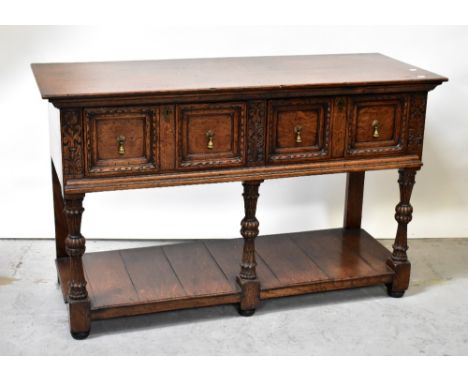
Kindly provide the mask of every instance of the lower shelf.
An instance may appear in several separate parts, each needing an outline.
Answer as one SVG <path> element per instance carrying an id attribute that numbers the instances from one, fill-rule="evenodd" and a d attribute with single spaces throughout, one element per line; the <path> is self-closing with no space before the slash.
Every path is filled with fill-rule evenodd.
<path id="1" fill-rule="evenodd" d="M 195 307 L 233 303 L 240 302 L 240 289 L 236 283 L 243 246 L 243 239 L 196 241 L 180 244 L 103 252 L 87 253 L 82 257 L 91 306 L 91 319 L 100 319 Z M 364 230 L 331 229 L 327 230 L 265 236 L 260 236 L 256 239 L 257 273 L 261 287 L 261 299 L 390 283 L 395 273 L 385 264 L 391 253 Z M 56 263 L 65 300 L 69 276 L 69 258 L 59 258 Z"/>

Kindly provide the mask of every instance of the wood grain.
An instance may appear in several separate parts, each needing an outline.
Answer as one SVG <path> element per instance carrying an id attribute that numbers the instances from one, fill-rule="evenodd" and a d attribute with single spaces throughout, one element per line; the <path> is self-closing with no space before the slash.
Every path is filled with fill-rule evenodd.
<path id="1" fill-rule="evenodd" d="M 366 84 L 424 83 L 446 81 L 444 77 L 376 53 L 369 54 L 348 54 L 304 56 L 250 57 L 176 60 L 80 63 L 65 63 L 31 64 L 43 98 L 63 98 L 93 96 L 149 94 L 155 93 L 215 91 L 221 89 L 259 88 L 278 89 L 288 89 L 297 87 L 350 86 Z"/>
<path id="2" fill-rule="evenodd" d="M 241 290 L 235 280 L 240 268 L 239 260 L 243 249 L 243 240 L 239 239 L 221 240 L 205 240 L 167 246 L 130 249 L 86 254 L 83 259 L 92 311 L 93 317 L 106 318 L 147 313 L 171 309 L 239 302 Z M 392 279 L 393 271 L 385 264 L 392 254 L 364 230 L 350 230 L 335 229 L 329 230 L 265 236 L 258 237 L 256 241 L 258 258 L 257 275 L 261 289 L 261 298 L 267 298 L 385 283 Z M 62 285 L 69 280 L 69 258 L 61 258 L 56 261 Z M 67 291 L 63 288 L 64 297 Z"/>

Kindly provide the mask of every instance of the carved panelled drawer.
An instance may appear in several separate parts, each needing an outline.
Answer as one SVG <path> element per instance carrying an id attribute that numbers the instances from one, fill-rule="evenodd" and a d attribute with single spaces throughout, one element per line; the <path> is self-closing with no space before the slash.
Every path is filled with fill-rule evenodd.
<path id="1" fill-rule="evenodd" d="M 408 287 L 411 267 L 407 254 L 407 224 L 413 218 L 410 200 L 416 172 L 422 165 L 427 93 L 447 78 L 378 54 L 346 55 L 263 57 L 62 64 L 34 64 L 33 69 L 43 97 L 51 101 L 51 136 L 53 193 L 58 277 L 64 298 L 69 307 L 70 332 L 75 339 L 84 339 L 89 333 L 92 320 L 234 303 L 242 316 L 251 316 L 263 300 L 291 295 L 384 284 L 392 297 L 402 297 Z M 241 230 L 242 240 L 206 240 L 173 245 L 85 254 L 87 242 L 81 233 L 84 194 L 94 192 L 226 182 L 242 182 L 244 209 Z M 347 172 L 343 228 L 257 237 L 260 223 L 256 216 L 259 188 L 263 180 Z M 361 228 L 365 171 L 398 169 L 400 195 L 395 214 L 398 226 L 392 253 Z"/>
<path id="2" fill-rule="evenodd" d="M 245 102 L 227 102 L 225 103 L 193 104 L 185 104 L 176 106 L 176 122 L 177 126 L 176 147 L 176 165 L 178 169 L 200 169 L 234 167 L 246 165 L 246 144 L 245 140 L 246 130 L 246 122 L 245 118 L 246 108 Z"/>
<path id="3" fill-rule="evenodd" d="M 302 98 L 300 99 L 289 99 L 273 100 L 268 103 L 268 128 L 267 149 L 269 162 L 296 161 L 307 161 L 321 159 L 329 157 L 330 151 L 330 119 L 331 99 L 327 98 Z"/>
<path id="4" fill-rule="evenodd" d="M 158 151 L 157 144 L 158 122 L 158 109 L 142 107 L 122 107 L 120 108 L 86 108 L 84 114 L 86 147 L 86 163 L 85 170 L 87 176 L 118 175 L 125 174 L 152 173 L 158 170 Z"/>
<path id="5" fill-rule="evenodd" d="M 371 95 L 366 96 L 356 96 L 350 98 L 348 116 L 346 156 L 368 156 L 398 154 L 406 151 L 407 139 L 407 108 L 408 100 L 406 95 L 383 95 L 379 96 Z"/>

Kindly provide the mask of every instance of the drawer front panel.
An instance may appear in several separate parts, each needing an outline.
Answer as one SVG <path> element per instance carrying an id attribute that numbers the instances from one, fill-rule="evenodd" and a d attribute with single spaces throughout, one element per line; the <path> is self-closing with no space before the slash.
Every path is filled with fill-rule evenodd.
<path id="1" fill-rule="evenodd" d="M 242 166 L 246 164 L 245 136 L 246 126 L 245 115 L 246 107 L 244 103 L 232 102 L 228 103 L 198 104 L 181 105 L 177 106 L 177 168 L 182 169 L 221 168 Z"/>
<path id="2" fill-rule="evenodd" d="M 407 122 L 407 97 L 400 95 L 389 95 L 387 96 L 374 96 L 352 97 L 350 100 L 350 106 L 348 116 L 348 127 L 346 156 L 357 156 L 384 155 L 401 153 L 406 150 Z"/>
<path id="3" fill-rule="evenodd" d="M 98 108 L 85 110 L 86 157 L 86 171 L 88 176 L 132 174 L 156 172 L 157 166 L 158 151 L 156 147 L 158 116 L 158 110 L 150 108 L 137 108 Z"/>
<path id="4" fill-rule="evenodd" d="M 268 161 L 271 163 L 288 161 L 292 162 L 314 160 L 328 158 L 330 153 L 330 119 L 331 99 L 315 99 L 307 98 L 303 99 L 273 100 L 269 102 L 268 117 Z"/>

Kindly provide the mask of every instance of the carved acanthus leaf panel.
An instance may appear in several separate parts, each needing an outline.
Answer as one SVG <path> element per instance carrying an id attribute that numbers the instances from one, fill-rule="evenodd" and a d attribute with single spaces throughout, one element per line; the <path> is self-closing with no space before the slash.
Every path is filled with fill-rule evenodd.
<path id="1" fill-rule="evenodd" d="M 66 109 L 61 111 L 62 150 L 63 172 L 65 178 L 79 178 L 83 177 L 83 138 L 82 117 L 80 109 Z"/>
<path id="2" fill-rule="evenodd" d="M 263 163 L 265 160 L 265 139 L 266 117 L 266 101 L 252 101 L 248 103 L 248 152 L 247 156 L 249 164 L 254 164 Z"/>
<path id="3" fill-rule="evenodd" d="M 411 153 L 421 155 L 422 153 L 422 149 L 424 133 L 427 93 L 419 93 L 418 94 L 412 95 L 410 101 L 409 125 L 408 134 L 408 152 Z"/>

